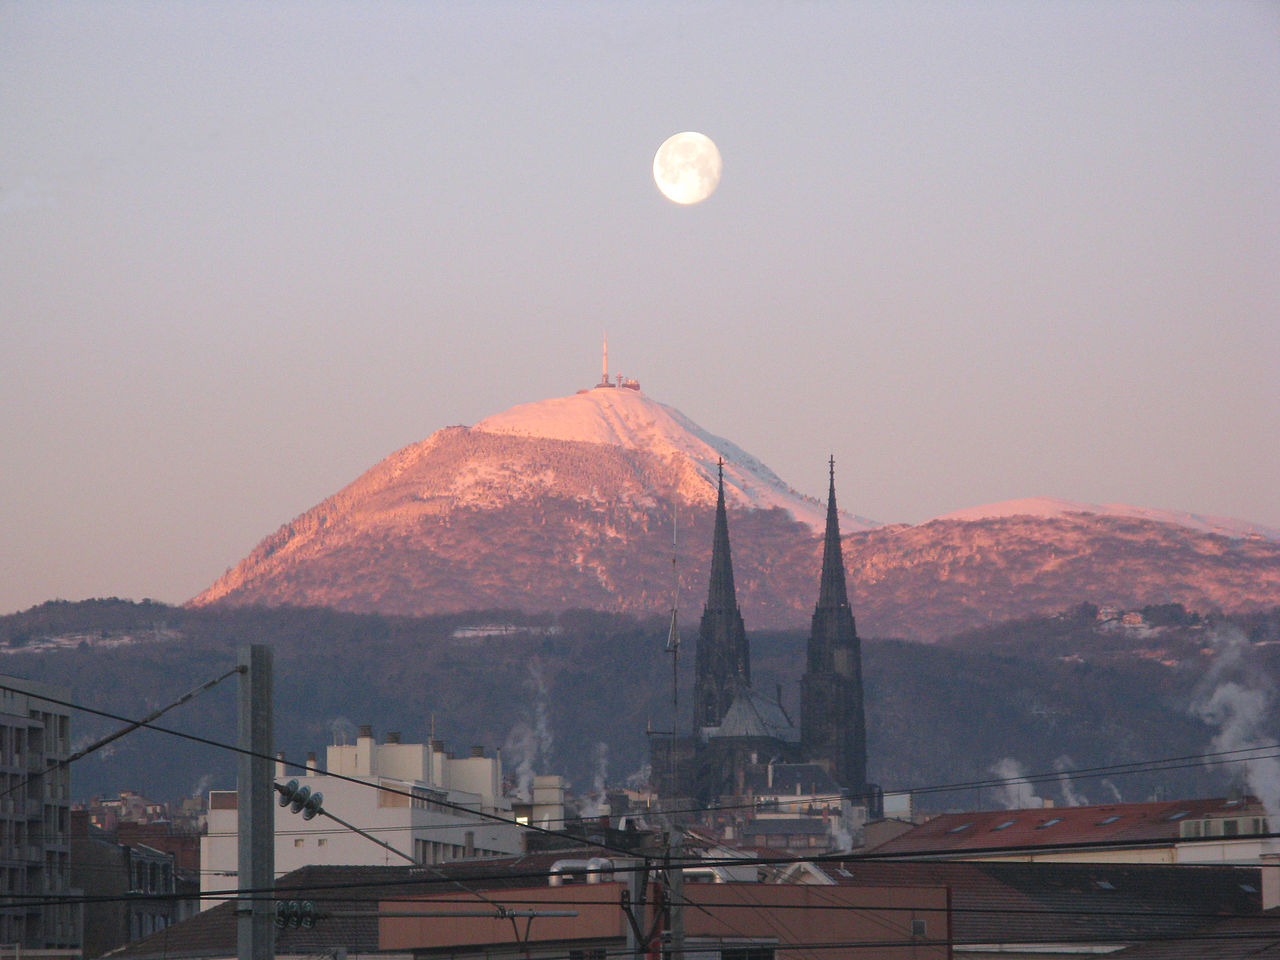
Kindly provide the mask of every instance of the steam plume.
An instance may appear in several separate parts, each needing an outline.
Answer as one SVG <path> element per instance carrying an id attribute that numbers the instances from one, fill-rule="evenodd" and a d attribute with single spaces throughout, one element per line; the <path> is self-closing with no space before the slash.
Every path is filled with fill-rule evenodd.
<path id="1" fill-rule="evenodd" d="M 1014 809 L 1038 807 L 1043 806 L 1043 800 L 1035 794 L 1034 787 L 1026 778 L 1026 771 L 1017 760 L 1010 758 L 1003 758 L 990 768 L 991 773 L 1004 782 L 997 789 L 997 802 L 1005 809 Z"/>
<path id="2" fill-rule="evenodd" d="M 1077 791 L 1071 781 L 1069 773 L 1076 766 L 1071 758 L 1066 755 L 1061 755 L 1054 761 L 1054 767 L 1058 774 L 1058 781 L 1065 805 L 1070 806 L 1088 805 L 1088 800 L 1081 792 Z"/>
<path id="3" fill-rule="evenodd" d="M 1251 793 L 1261 801 L 1273 825 L 1280 822 L 1280 760 L 1273 756 L 1263 756 L 1276 738 L 1266 734 L 1265 721 L 1271 711 L 1274 699 L 1274 686 L 1255 661 L 1252 645 L 1237 628 L 1218 628 L 1212 637 L 1218 652 L 1210 670 L 1193 695 L 1190 711 L 1218 731 L 1208 746 L 1211 752 L 1232 751 L 1249 751 L 1243 764 L 1245 782 Z"/>

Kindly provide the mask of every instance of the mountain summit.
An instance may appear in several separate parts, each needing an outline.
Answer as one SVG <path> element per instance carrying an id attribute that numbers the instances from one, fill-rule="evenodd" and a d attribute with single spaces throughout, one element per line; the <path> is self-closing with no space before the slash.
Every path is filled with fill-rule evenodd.
<path id="1" fill-rule="evenodd" d="M 477 432 L 611 446 L 659 457 L 679 470 L 682 480 L 676 492 L 679 500 L 710 506 L 715 503 L 717 463 L 723 459 L 726 503 L 741 509 L 781 509 L 819 533 L 825 522 L 825 507 L 815 499 L 798 494 L 762 462 L 733 443 L 704 430 L 678 410 L 651 399 L 625 381 L 623 388 L 598 387 L 572 395 L 523 404 L 479 421 L 471 430 Z M 880 525 L 874 521 L 847 514 L 840 517 L 847 530 L 866 530 Z"/>
<path id="2" fill-rule="evenodd" d="M 719 465 L 723 461 L 727 504 L 770 547 L 743 565 L 746 578 L 762 585 L 780 550 L 807 558 L 825 521 L 823 505 L 791 488 L 758 459 L 641 392 L 634 381 L 603 382 L 595 389 L 514 407 L 469 427 L 448 427 L 389 456 L 345 488 L 279 529 L 193 601 L 331 606 L 354 611 L 417 614 L 500 607 L 547 611 L 581 606 L 649 614 L 672 606 L 672 542 L 677 542 L 680 585 L 701 590 Z M 791 601 L 783 602 L 762 589 L 754 600 L 789 620 Z M 868 530 L 876 523 L 846 513 L 841 520 L 849 530 Z"/>
<path id="3" fill-rule="evenodd" d="M 249 555 L 191 602 L 332 607 L 355 612 L 414 615 L 506 608 L 532 612 L 584 608 L 648 615 L 667 614 L 680 596 L 688 618 L 706 587 L 718 465 L 723 460 L 725 494 L 733 536 L 739 602 L 749 628 L 795 627 L 804 622 L 814 601 L 825 517 L 822 504 L 795 491 L 755 457 L 642 393 L 636 382 L 604 378 L 595 389 L 514 407 L 469 427 L 451 426 L 393 453 L 343 489 L 269 535 Z M 929 639 L 1012 617 L 1053 613 L 1085 601 L 1130 609 L 1175 602 L 1197 610 L 1247 611 L 1280 604 L 1280 545 L 1263 529 L 1216 518 L 1037 498 L 963 511 L 917 525 L 885 525 L 842 513 L 850 602 L 865 633 Z M 815 475 L 826 474 L 824 457 L 815 453 Z"/>

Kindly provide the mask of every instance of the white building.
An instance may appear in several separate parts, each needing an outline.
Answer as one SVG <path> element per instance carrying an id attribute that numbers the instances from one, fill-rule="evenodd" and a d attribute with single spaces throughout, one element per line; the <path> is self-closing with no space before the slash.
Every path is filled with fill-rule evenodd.
<path id="1" fill-rule="evenodd" d="M 501 794 L 502 771 L 500 757 L 485 757 L 482 747 L 473 748 L 469 757 L 456 758 L 445 752 L 442 740 L 424 744 L 402 744 L 398 733 L 388 733 L 384 743 L 376 743 L 370 726 L 361 726 L 355 745 L 329 745 L 324 770 L 286 772 L 283 763 L 277 764 L 276 779 L 279 784 L 292 780 L 323 794 L 323 809 L 379 839 L 398 854 L 343 826 L 322 814 L 308 821 L 288 807 L 275 806 L 275 873 L 277 877 L 307 865 L 397 865 L 411 861 L 431 865 L 457 859 L 502 856 L 523 853 L 523 827 L 476 814 L 487 814 L 512 821 L 512 810 Z M 235 888 L 238 852 L 236 791 L 211 791 L 207 834 L 201 841 L 202 893 Z M 205 909 L 219 902 L 205 898 L 201 901 Z"/>

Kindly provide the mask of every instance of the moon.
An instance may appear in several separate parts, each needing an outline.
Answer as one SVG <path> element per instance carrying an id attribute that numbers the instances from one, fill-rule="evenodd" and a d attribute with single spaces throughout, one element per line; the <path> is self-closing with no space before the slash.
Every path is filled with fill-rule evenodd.
<path id="1" fill-rule="evenodd" d="M 664 141 L 656 153 L 653 164 L 653 177 L 660 191 L 670 200 L 680 205 L 691 205 L 703 201 L 715 191 L 721 175 L 722 163 L 720 154 L 714 142 L 704 134 L 690 131 L 675 134 Z"/>

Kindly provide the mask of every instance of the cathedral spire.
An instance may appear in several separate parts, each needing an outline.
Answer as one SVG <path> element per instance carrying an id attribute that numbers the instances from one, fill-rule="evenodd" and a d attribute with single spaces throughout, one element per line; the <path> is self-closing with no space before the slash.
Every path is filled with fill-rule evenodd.
<path id="1" fill-rule="evenodd" d="M 709 592 L 706 606 L 707 610 L 734 611 L 737 607 L 725 502 L 723 459 L 718 461 L 718 493 L 714 525 Z"/>
<path id="2" fill-rule="evenodd" d="M 806 760 L 823 765 L 843 788 L 857 795 L 867 790 L 865 729 L 860 644 L 847 594 L 834 485 L 834 457 L 829 460 L 830 483 L 826 531 L 818 602 L 815 606 L 807 648 L 807 669 L 801 680 L 801 743 Z"/>
<path id="3" fill-rule="evenodd" d="M 836 501 L 834 478 L 834 456 L 829 461 L 830 482 L 819 595 L 817 604 L 818 608 L 848 606 L 848 599 Z"/>
<path id="4" fill-rule="evenodd" d="M 694 727 L 702 728 L 719 726 L 737 693 L 751 687 L 749 652 L 743 619 L 737 605 L 730 549 L 724 489 L 724 465 L 721 459 L 718 465 L 718 493 L 714 526 L 708 599 L 701 618 L 697 648 L 694 699 Z"/>

